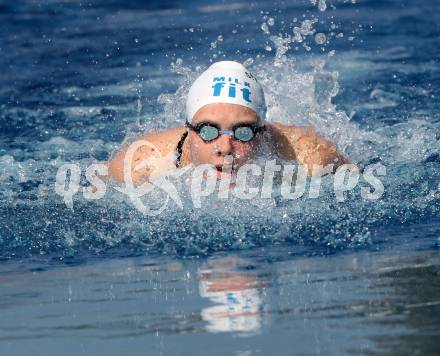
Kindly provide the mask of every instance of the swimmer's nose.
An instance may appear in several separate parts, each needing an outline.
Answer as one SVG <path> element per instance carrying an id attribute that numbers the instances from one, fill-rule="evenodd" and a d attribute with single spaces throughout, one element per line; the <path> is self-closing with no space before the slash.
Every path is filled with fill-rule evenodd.
<path id="1" fill-rule="evenodd" d="M 215 145 L 216 155 L 222 157 L 229 155 L 232 153 L 232 135 L 227 134 L 223 134 L 215 140 Z"/>

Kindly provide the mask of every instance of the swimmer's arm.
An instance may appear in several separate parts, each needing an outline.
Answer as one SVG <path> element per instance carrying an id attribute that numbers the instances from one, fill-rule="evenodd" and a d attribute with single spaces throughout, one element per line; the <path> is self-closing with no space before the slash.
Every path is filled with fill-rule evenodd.
<path id="1" fill-rule="evenodd" d="M 127 151 L 126 149 L 121 149 L 113 158 L 108 161 L 108 175 L 106 181 L 109 182 L 110 178 L 116 181 L 121 182 L 125 182 L 124 167 L 124 163 Z M 135 165 L 142 159 L 142 155 L 140 153 L 136 153 L 132 161 L 131 167 L 129 167 L 132 178 L 134 184 L 137 185 L 141 183 L 141 176 L 144 175 L 145 177 L 145 171 L 142 172 L 138 170 L 136 172 L 134 169 Z"/>
<path id="2" fill-rule="evenodd" d="M 146 146 L 142 146 L 134 152 L 130 163 L 127 160 L 128 166 L 128 172 L 124 173 L 124 166 L 126 158 L 128 147 L 121 149 L 113 158 L 108 161 L 108 180 L 111 178 L 119 182 L 124 182 L 127 177 L 126 174 L 131 174 L 131 178 L 134 185 L 139 185 L 149 180 L 150 176 L 153 171 L 158 171 L 154 165 L 154 152 L 148 152 L 152 149 Z M 153 161 L 148 161 L 151 157 Z M 144 165 L 143 162 L 147 162 Z"/>
<path id="3" fill-rule="evenodd" d="M 295 160 L 300 164 L 306 167 L 311 176 L 314 166 L 319 166 L 324 167 L 328 165 L 333 165 L 333 172 L 340 166 L 344 164 L 349 164 L 350 162 L 343 154 L 339 152 L 335 144 L 319 135 L 312 127 L 301 127 L 289 126 L 277 123 L 272 123 L 271 125 L 279 154 L 284 158 L 290 160 Z"/>
<path id="4" fill-rule="evenodd" d="M 138 185 L 155 178 L 166 175 L 169 171 L 175 169 L 175 161 L 174 152 L 176 143 L 185 129 L 181 128 L 179 129 L 173 129 L 162 132 L 158 132 L 144 136 L 133 142 L 129 145 L 125 145 L 108 163 L 108 176 L 119 182 L 125 182 L 124 166 L 126 158 L 130 171 L 126 173 L 131 173 L 132 180 L 135 185 Z M 126 155 L 132 145 L 139 146 L 134 151 L 131 160 Z"/>
<path id="5" fill-rule="evenodd" d="M 124 150 L 120 150 L 120 151 L 116 153 L 116 155 L 109 160 L 107 164 L 108 168 L 108 172 L 107 181 L 111 178 L 112 178 L 117 181 L 122 182 L 124 179 L 124 160 L 126 151 Z"/>

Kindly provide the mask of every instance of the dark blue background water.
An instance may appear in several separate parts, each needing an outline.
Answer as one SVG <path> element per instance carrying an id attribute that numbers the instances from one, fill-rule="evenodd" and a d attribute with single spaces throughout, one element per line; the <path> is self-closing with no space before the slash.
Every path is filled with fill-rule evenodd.
<path id="1" fill-rule="evenodd" d="M 276 354 L 380 352 L 435 354 L 439 327 L 439 189 L 440 3 L 436 1 L 326 1 L 326 12 L 306 0 L 289 2 L 131 1 L 27 1 L 16 3 L 0 1 L 0 221 L 1 298 L 0 353 L 29 354 L 36 344 L 39 353 L 97 354 L 104 349 L 107 355 L 124 349 L 136 354 L 154 349 L 154 353 L 202 353 L 208 343 L 216 345 L 217 353 L 245 355 L 276 350 Z M 83 168 L 92 162 L 105 161 L 127 136 L 181 125 L 185 89 L 201 67 L 224 58 L 245 62 L 265 86 L 270 119 L 293 124 L 311 123 L 360 165 L 381 161 L 387 168 L 384 197 L 378 201 L 364 201 L 355 191 L 344 204 L 338 204 L 330 192 L 316 200 L 304 199 L 287 203 L 258 199 L 251 210 L 236 202 L 224 206 L 215 202 L 202 212 L 187 205 L 185 210 L 171 208 L 159 217 L 145 217 L 113 192 L 103 201 L 91 202 L 76 195 L 72 212 L 53 190 L 57 168 L 67 162 L 79 162 Z M 215 314 L 203 310 L 223 297 L 199 292 L 206 283 L 216 285 L 224 295 L 236 291 L 235 279 L 252 301 L 251 313 L 237 320 L 237 312 Z M 292 40 L 295 28 L 307 19 L 316 19 L 315 31 L 300 42 Z M 328 40 L 325 45 L 316 44 L 314 34 L 323 32 Z M 279 42 L 287 39 L 286 58 Z"/>

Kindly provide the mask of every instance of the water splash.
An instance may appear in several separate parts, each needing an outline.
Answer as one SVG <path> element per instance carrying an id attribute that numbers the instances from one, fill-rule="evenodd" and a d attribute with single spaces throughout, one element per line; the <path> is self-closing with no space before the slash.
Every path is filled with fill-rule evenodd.
<path id="1" fill-rule="evenodd" d="M 327 7 L 326 0 L 310 0 L 312 4 L 312 5 L 316 6 L 317 4 L 318 9 L 322 12 L 326 11 Z"/>
<path id="2" fill-rule="evenodd" d="M 381 229 L 425 220 L 438 216 L 440 209 L 439 180 L 440 132 L 438 122 L 432 119 L 432 112 L 424 113 L 409 112 L 408 117 L 390 125 L 375 121 L 374 110 L 398 108 L 404 98 L 387 88 L 370 88 L 366 98 L 355 110 L 372 111 L 370 126 L 360 125 L 334 103 L 341 88 L 338 70 L 328 69 L 336 59 L 328 56 L 294 57 L 291 52 L 292 44 L 306 44 L 310 36 L 321 46 L 323 38 L 315 28 L 318 24 L 316 19 L 305 19 L 289 33 L 276 36 L 270 33 L 282 21 L 266 19 L 263 31 L 275 49 L 273 58 L 246 53 L 246 63 L 263 85 L 266 93 L 269 120 L 295 125 L 313 125 L 322 135 L 331 139 L 356 163 L 363 164 L 380 161 L 387 165 L 386 193 L 383 200 L 373 204 L 354 195 L 344 204 L 336 204 L 329 181 L 325 181 L 321 199 L 302 199 L 292 202 L 283 202 L 275 197 L 254 200 L 244 206 L 242 201 L 232 198 L 226 202 L 215 198 L 205 201 L 205 210 L 193 209 L 184 180 L 176 183 L 183 196 L 184 211 L 171 204 L 163 215 L 151 219 L 137 212 L 125 197 L 113 191 L 104 199 L 96 202 L 85 201 L 80 193 L 74 197 L 74 211 L 67 209 L 52 188 L 58 166 L 66 162 L 78 161 L 83 168 L 93 162 L 105 160 L 120 142 L 121 136 L 102 141 L 104 122 L 109 121 L 122 131 L 135 120 L 131 135 L 183 125 L 186 93 L 193 80 L 203 69 L 175 57 L 170 69 L 155 69 L 155 81 L 145 81 L 140 88 L 123 82 L 88 88 L 67 85 L 51 95 L 69 96 L 75 102 L 89 103 L 92 97 L 99 101 L 84 106 L 65 104 L 54 115 L 54 109 L 1 108 L 0 117 L 3 124 L 14 119 L 22 125 L 22 131 L 35 130 L 41 134 L 32 145 L 26 145 L 25 138 L 17 137 L 12 145 L 0 152 L 0 219 L 2 226 L 0 245 L 4 257 L 10 258 L 44 254 L 64 258 L 87 252 L 94 254 L 112 253 L 116 249 L 118 254 L 142 254 L 156 252 L 184 255 L 283 243 L 309 244 L 334 248 L 347 248 L 379 243 Z M 344 58 L 344 66 L 349 67 L 353 74 L 359 75 L 360 68 L 378 69 L 375 58 Z M 143 95 L 156 86 L 160 89 L 153 110 L 144 102 L 139 105 L 139 92 Z M 134 96 L 134 100 L 115 105 L 103 105 L 99 102 L 104 96 Z M 164 198 L 154 193 L 144 198 L 151 202 L 160 202 Z M 62 122 L 63 132 L 51 126 L 54 121 Z M 221 41 L 216 36 L 216 50 Z"/>
<path id="3" fill-rule="evenodd" d="M 302 43 L 307 36 L 313 35 L 316 31 L 313 27 L 314 24 L 318 22 L 318 20 L 316 19 L 307 19 L 303 21 L 302 22 L 300 27 L 295 26 L 293 29 L 294 36 L 294 40 L 299 43 Z"/>

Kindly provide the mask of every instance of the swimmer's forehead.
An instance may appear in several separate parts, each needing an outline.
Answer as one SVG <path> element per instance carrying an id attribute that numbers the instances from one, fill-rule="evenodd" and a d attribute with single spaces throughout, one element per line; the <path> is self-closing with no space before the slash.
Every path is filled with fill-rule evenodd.
<path id="1" fill-rule="evenodd" d="M 258 116 L 253 110 L 243 106 L 235 104 L 221 103 L 215 103 L 206 105 L 199 109 L 194 116 L 192 121 L 194 125 L 201 122 L 208 122 L 215 123 L 219 125 L 234 125 L 244 123 L 254 124 L 258 124 Z"/>

